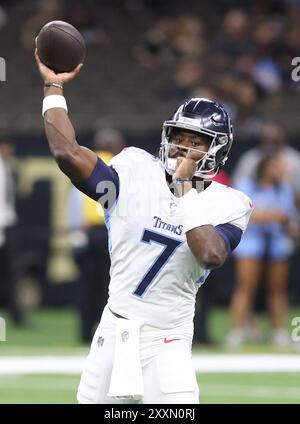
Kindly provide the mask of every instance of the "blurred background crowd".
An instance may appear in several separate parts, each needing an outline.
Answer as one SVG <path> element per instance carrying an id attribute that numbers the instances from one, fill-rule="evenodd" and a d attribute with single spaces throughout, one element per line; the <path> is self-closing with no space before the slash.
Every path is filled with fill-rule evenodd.
<path id="1" fill-rule="evenodd" d="M 234 146 L 227 164 L 216 180 L 242 190 L 252 198 L 255 208 L 248 231 L 235 253 L 222 269 L 213 273 L 198 294 L 195 322 L 195 343 L 212 343 L 209 331 L 209 313 L 214 306 L 226 305 L 232 319 L 232 330 L 226 337 L 227 346 L 234 348 L 248 340 L 262 342 L 264 337 L 280 347 L 292 342 L 286 328 L 286 315 L 289 305 L 300 305 L 299 265 L 300 167 L 300 121 L 298 116 L 300 83 L 292 79 L 292 58 L 300 56 L 300 0 L 255 0 L 248 2 L 237 0 L 196 1 L 158 0 L 60 0 L 35 1 L 1 0 L 0 5 L 0 56 L 5 58 L 7 81 L 0 83 L 0 308 L 8 309 L 15 324 L 27 327 L 31 309 L 39 306 L 76 307 L 81 319 L 77 337 L 88 342 L 107 298 L 109 259 L 106 249 L 107 235 L 103 220 L 95 210 L 95 206 L 72 188 L 49 155 L 41 115 L 42 84 L 33 59 L 34 39 L 43 25 L 52 20 L 66 20 L 81 31 L 87 43 L 87 57 L 81 76 L 65 89 L 71 116 L 80 143 L 94 149 L 107 161 L 126 145 L 134 145 L 154 153 L 158 152 L 162 122 L 188 97 L 207 97 L 221 102 L 229 112 L 234 126 Z M 270 319 L 270 333 L 262 336 L 256 320 L 256 313 L 268 311 Z"/>

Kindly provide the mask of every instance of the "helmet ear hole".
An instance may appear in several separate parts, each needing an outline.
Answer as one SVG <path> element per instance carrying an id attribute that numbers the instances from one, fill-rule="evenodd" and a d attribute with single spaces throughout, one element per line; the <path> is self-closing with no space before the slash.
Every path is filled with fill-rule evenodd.
<path id="1" fill-rule="evenodd" d="M 173 129 L 173 127 L 168 126 L 165 131 L 166 139 L 169 141 L 171 137 Z"/>

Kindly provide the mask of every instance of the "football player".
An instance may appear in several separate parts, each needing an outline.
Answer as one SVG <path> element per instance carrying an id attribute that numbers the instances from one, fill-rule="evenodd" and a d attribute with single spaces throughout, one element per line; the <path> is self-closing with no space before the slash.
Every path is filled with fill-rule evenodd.
<path id="1" fill-rule="evenodd" d="M 56 74 L 40 62 L 36 52 L 38 68 L 45 83 L 43 106 L 45 130 L 51 151 L 59 167 L 78 189 L 104 205 L 111 260 L 109 299 L 93 339 L 80 382 L 77 398 L 80 403 L 130 403 L 134 402 L 176 404 L 199 402 L 199 392 L 191 356 L 195 295 L 212 269 L 220 267 L 239 242 L 247 226 L 252 208 L 251 200 L 241 192 L 210 180 L 225 163 L 232 144 L 232 128 L 227 112 L 220 104 L 205 98 L 192 98 L 181 105 L 163 125 L 160 157 L 156 158 L 143 150 L 134 147 L 125 149 L 107 165 L 93 152 L 77 143 L 74 130 L 67 113 L 66 101 L 63 95 L 63 85 L 76 77 L 81 68 L 81 64 L 71 73 Z"/>

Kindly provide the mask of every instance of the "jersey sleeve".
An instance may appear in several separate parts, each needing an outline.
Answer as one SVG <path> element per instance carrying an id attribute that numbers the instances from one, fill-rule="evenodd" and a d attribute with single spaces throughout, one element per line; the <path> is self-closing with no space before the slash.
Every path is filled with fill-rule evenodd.
<path id="1" fill-rule="evenodd" d="M 238 245 L 241 239 L 242 234 L 242 230 L 234 225 L 230 224 L 220 224 L 215 227 L 215 229 L 219 235 L 221 237 L 222 237 L 225 243 L 228 253 L 231 253 Z"/>
<path id="2" fill-rule="evenodd" d="M 250 218 L 251 214 L 253 210 L 253 205 L 250 199 L 249 200 L 248 205 L 240 205 L 240 208 L 235 209 L 237 210 L 232 210 L 232 212 L 228 215 L 227 222 L 228 223 L 235 226 L 239 228 L 244 232 L 246 231 Z"/>
<path id="3" fill-rule="evenodd" d="M 243 232 L 245 231 L 248 225 L 251 214 L 253 210 L 253 204 L 250 198 L 242 192 L 231 188 L 219 185 L 221 186 L 214 191 L 209 191 L 204 190 L 204 192 L 200 194 L 200 199 L 199 210 L 207 217 L 208 223 L 216 227 L 221 224 L 231 224 L 238 228 Z"/>
<path id="4" fill-rule="evenodd" d="M 100 202 L 105 209 L 109 209 L 112 204 L 117 200 L 119 193 L 119 177 L 117 171 L 111 166 L 106 165 L 98 156 L 98 160 L 94 169 L 92 173 L 88 179 L 84 181 L 80 182 L 73 182 L 73 185 L 79 190 L 89 197 L 96 201 L 100 201 Z"/>
<path id="5" fill-rule="evenodd" d="M 235 226 L 240 228 L 244 233 L 248 225 L 250 218 L 252 212 L 254 207 L 252 200 L 243 192 L 234 189 L 230 189 L 230 192 L 227 197 L 223 199 L 224 204 L 223 205 L 223 218 L 227 223 Z"/>

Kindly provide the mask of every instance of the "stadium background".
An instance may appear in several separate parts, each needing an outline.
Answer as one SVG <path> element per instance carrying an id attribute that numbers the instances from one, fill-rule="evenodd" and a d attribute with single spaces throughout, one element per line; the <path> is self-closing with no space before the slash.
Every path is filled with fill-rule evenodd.
<path id="1" fill-rule="evenodd" d="M 147 0 L 27 1 L 0 1 L 0 56 L 6 59 L 7 82 L 1 82 L 0 138 L 10 140 L 15 147 L 16 155 L 12 164 L 16 179 L 18 224 L 18 243 L 15 253 L 20 271 L 22 296 L 26 297 L 30 316 L 28 328 L 18 329 L 8 322 L 7 344 L 1 343 L 0 348 L 6 356 L 18 349 L 20 354 L 46 348 L 48 342 L 58 353 L 63 345 L 69 355 L 72 347 L 80 349 L 76 331 L 76 313 L 69 312 L 75 301 L 74 296 L 78 272 L 68 243 L 65 200 L 70 187 L 68 182 L 58 169 L 50 156 L 44 133 L 41 112 L 42 84 L 33 59 L 34 38 L 44 23 L 56 19 L 67 20 L 83 33 L 87 43 L 87 55 L 83 72 L 65 89 L 72 120 L 80 143 L 89 147 L 96 128 L 111 126 L 119 129 L 124 133 L 127 144 L 144 148 L 152 153 L 157 152 L 161 135 L 161 124 L 182 100 L 192 95 L 200 95 L 212 92 L 230 108 L 235 130 L 235 143 L 225 169 L 230 175 L 241 154 L 259 143 L 257 128 L 262 120 L 270 120 L 283 126 L 288 132 L 289 143 L 299 150 L 300 122 L 298 118 L 300 83 L 292 80 L 291 58 L 300 55 L 300 34 L 296 24 L 300 18 L 300 2 L 296 0 L 236 1 Z M 214 284 L 214 307 L 217 311 L 213 317 L 212 332 L 220 343 L 224 338 L 222 322 L 228 322 L 228 306 L 234 285 L 233 265 L 232 260 L 222 270 L 216 272 L 216 279 L 222 284 Z M 232 10 L 244 11 L 246 18 L 247 43 L 223 44 L 225 16 Z M 299 250 L 292 258 L 289 286 L 291 318 L 299 311 L 300 291 L 298 276 L 300 271 Z M 56 334 L 55 325 L 62 326 L 58 333 L 70 332 L 70 338 L 61 338 Z M 264 311 L 264 300 L 262 295 L 258 300 L 257 309 Z M 37 336 L 39 328 L 47 334 L 48 339 Z M 5 305 L 0 305 L 1 316 L 5 316 Z M 14 342 L 9 346 L 10 334 Z M 59 320 L 65 320 L 66 328 Z"/>

